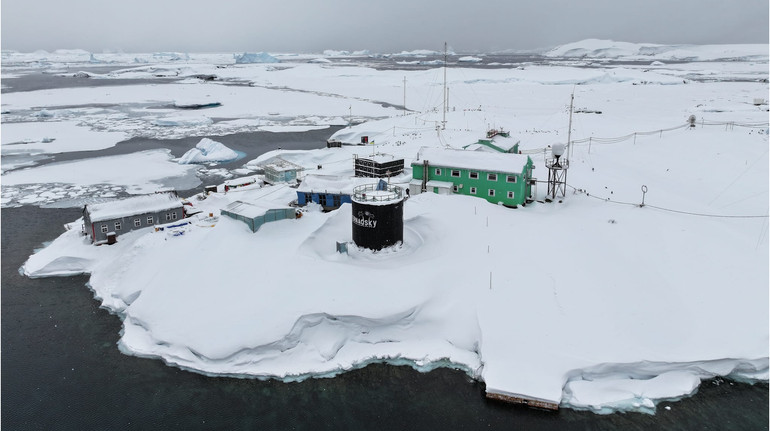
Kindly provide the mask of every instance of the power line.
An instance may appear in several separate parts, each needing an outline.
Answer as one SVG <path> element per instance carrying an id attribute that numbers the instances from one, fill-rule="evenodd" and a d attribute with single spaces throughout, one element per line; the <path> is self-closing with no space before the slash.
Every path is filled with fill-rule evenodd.
<path id="1" fill-rule="evenodd" d="M 762 215 L 732 215 L 710 214 L 679 210 L 661 207 L 648 204 L 641 204 L 619 201 L 609 198 L 605 198 L 590 194 L 587 190 L 577 188 L 570 185 L 566 185 L 571 188 L 577 193 L 583 193 L 587 196 L 604 202 L 640 207 L 648 207 L 664 211 L 695 216 L 718 218 L 766 218 L 770 217 L 768 214 Z"/>

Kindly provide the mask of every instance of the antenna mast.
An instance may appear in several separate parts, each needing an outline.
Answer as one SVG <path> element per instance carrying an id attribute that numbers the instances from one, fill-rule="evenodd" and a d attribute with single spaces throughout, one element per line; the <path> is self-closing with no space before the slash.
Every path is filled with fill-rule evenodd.
<path id="1" fill-rule="evenodd" d="M 447 48 L 447 44 L 445 41 L 444 46 L 444 67 L 443 76 L 444 80 L 443 85 L 443 111 L 442 130 L 445 129 L 446 120 L 447 104 Z"/>
<path id="2" fill-rule="evenodd" d="M 404 76 L 403 81 L 404 87 L 404 91 L 403 100 L 404 98 L 403 105 L 404 113 L 405 117 L 407 115 L 406 108 L 406 76 Z"/>
<path id="3" fill-rule="evenodd" d="M 568 136 L 567 140 L 568 154 L 568 159 L 571 159 L 572 152 L 571 137 L 572 117 L 573 113 L 574 93 L 574 88 L 573 86 L 573 91 L 571 95 L 571 98 L 569 114 Z"/>

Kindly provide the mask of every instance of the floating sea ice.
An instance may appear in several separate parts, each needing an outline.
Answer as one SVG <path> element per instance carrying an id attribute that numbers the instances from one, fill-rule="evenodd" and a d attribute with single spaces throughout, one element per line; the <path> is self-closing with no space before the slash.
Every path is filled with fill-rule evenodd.
<path id="1" fill-rule="evenodd" d="M 213 120 L 209 118 L 204 116 L 198 117 L 168 117 L 156 119 L 152 121 L 153 124 L 158 126 L 179 127 L 177 126 L 186 127 L 191 127 L 209 125 L 213 123 Z"/>
<path id="2" fill-rule="evenodd" d="M 237 159 L 240 156 L 238 152 L 232 150 L 219 142 L 204 137 L 194 148 L 186 152 L 178 161 L 179 164 L 200 164 L 229 161 Z"/>

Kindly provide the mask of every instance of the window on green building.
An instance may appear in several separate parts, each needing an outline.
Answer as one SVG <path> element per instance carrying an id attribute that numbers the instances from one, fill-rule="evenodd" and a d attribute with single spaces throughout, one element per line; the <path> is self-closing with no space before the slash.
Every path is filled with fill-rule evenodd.
<path id="1" fill-rule="evenodd" d="M 441 173 L 441 168 L 436 168 L 435 171 L 434 170 L 436 176 L 441 176 L 442 172 Z"/>
<path id="2" fill-rule="evenodd" d="M 457 185 L 454 185 L 453 188 L 453 192 L 455 193 L 459 192 L 457 191 L 459 190 Z"/>
<path id="3" fill-rule="evenodd" d="M 472 179 L 478 179 L 480 173 L 471 171 L 470 173 L 469 171 L 469 178 Z"/>
<path id="4" fill-rule="evenodd" d="M 487 176 L 487 180 L 490 181 L 497 181 L 497 174 L 495 173 L 488 173 Z M 494 195 L 489 195 L 492 196 Z"/>
<path id="5" fill-rule="evenodd" d="M 488 189 L 488 196 L 493 197 L 495 196 L 495 190 L 493 189 Z"/>
<path id="6" fill-rule="evenodd" d="M 516 183 L 517 181 L 517 176 L 515 175 L 507 175 L 506 180 L 506 182 L 511 183 Z"/>
<path id="7" fill-rule="evenodd" d="M 451 176 L 454 177 L 460 177 L 461 175 L 459 170 L 452 170 L 451 172 Z"/>
<path id="8" fill-rule="evenodd" d="M 470 194 L 475 195 L 476 195 L 477 191 L 476 187 L 471 187 L 470 190 Z"/>
<path id="9" fill-rule="evenodd" d="M 507 193 L 507 197 L 510 199 L 514 199 L 514 192 L 512 191 L 508 191 Z"/>

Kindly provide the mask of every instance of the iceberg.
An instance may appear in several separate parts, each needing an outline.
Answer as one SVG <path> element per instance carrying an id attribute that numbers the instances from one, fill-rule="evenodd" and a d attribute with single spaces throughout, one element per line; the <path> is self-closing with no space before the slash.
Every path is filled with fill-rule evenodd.
<path id="1" fill-rule="evenodd" d="M 276 63 L 280 62 L 278 59 L 265 52 L 253 53 L 244 53 L 240 55 L 234 55 L 236 65 L 237 64 L 243 64 L 266 63 Z"/>
<path id="2" fill-rule="evenodd" d="M 198 164 L 230 161 L 235 160 L 240 157 L 239 153 L 227 147 L 219 142 L 204 137 L 194 148 L 186 152 L 178 161 L 179 164 Z"/>

